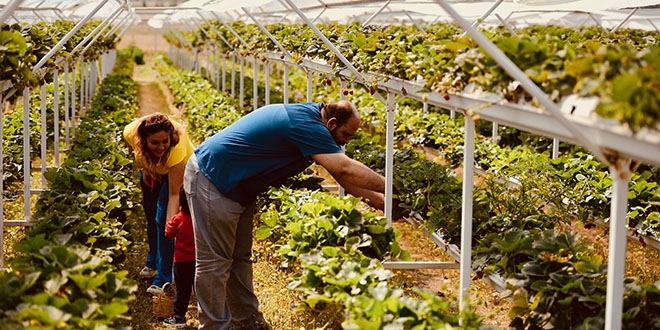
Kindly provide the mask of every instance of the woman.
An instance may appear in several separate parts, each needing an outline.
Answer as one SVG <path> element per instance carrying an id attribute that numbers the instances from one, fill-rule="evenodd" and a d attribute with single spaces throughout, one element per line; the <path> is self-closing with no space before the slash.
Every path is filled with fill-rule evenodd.
<path id="1" fill-rule="evenodd" d="M 146 291 L 152 294 L 159 294 L 165 282 L 172 282 L 172 270 L 174 250 L 174 241 L 165 237 L 165 228 L 167 223 L 179 210 L 179 193 L 182 186 L 185 164 L 195 148 L 180 124 L 161 113 L 155 113 L 137 119 L 125 127 L 123 135 L 129 146 L 129 150 L 135 158 L 135 163 L 140 169 L 139 175 L 143 198 L 143 205 L 147 221 L 147 230 L 149 249 L 145 267 L 141 271 L 140 276 L 146 278 L 153 277 L 152 284 Z"/>

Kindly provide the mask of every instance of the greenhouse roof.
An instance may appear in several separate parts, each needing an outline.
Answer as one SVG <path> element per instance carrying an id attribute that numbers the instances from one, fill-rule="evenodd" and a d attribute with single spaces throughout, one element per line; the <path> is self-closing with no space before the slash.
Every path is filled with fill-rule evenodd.
<path id="1" fill-rule="evenodd" d="M 380 1 L 358 0 L 297 0 L 293 1 L 275 0 L 253 0 L 243 3 L 230 0 L 192 0 L 182 4 L 176 9 L 167 10 L 162 14 L 150 19 L 150 26 L 161 27 L 164 20 L 173 23 L 193 19 L 200 19 L 199 15 L 209 18 L 215 18 L 226 22 L 237 21 L 252 21 L 251 15 L 262 23 L 296 23 L 302 21 L 298 11 L 316 22 L 336 21 L 346 23 L 353 21 L 367 22 L 371 24 L 407 24 L 441 22 L 450 22 L 454 19 L 439 5 L 440 0 L 400 0 Z M 624 22 L 626 27 L 650 30 L 656 29 L 654 20 L 660 16 L 659 0 L 636 0 L 632 1 L 608 0 L 517 0 L 468 1 L 446 0 L 449 5 L 459 14 L 468 20 L 475 21 L 482 18 L 485 25 L 500 25 L 504 21 L 514 26 L 522 26 L 536 24 L 549 24 L 569 26 L 584 25 L 599 25 L 605 28 L 613 28 Z"/>
<path id="2" fill-rule="evenodd" d="M 32 23 L 39 21 L 51 21 L 59 19 L 82 19 L 94 11 L 93 17 L 102 19 L 122 15 L 131 15 L 142 18 L 133 21 L 147 20 L 152 27 L 161 28 L 164 23 L 171 24 L 209 19 L 218 19 L 226 22 L 239 21 L 251 22 L 255 19 L 264 24 L 273 23 L 302 23 L 300 13 L 316 22 L 335 21 L 345 23 L 356 21 L 372 24 L 411 24 L 454 21 L 452 17 L 441 7 L 440 2 L 447 3 L 461 16 L 470 21 L 482 20 L 482 26 L 508 25 L 514 27 L 538 24 L 548 24 L 568 26 L 595 25 L 610 29 L 620 26 L 656 31 L 660 22 L 656 22 L 660 16 L 660 0 L 490 0 L 486 1 L 454 0 L 393 0 L 385 1 L 363 0 L 253 0 L 246 1 L 224 0 L 191 0 L 174 7 L 131 7 L 130 2 L 123 0 L 0 0 L 0 22 L 18 21 Z"/>

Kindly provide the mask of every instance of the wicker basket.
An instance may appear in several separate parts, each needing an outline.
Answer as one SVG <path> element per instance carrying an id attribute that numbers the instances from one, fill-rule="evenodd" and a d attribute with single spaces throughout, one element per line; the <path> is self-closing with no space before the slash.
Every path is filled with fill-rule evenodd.
<path id="1" fill-rule="evenodd" d="M 174 299 L 176 292 L 175 286 L 169 282 L 168 282 L 163 285 L 160 293 L 152 297 L 153 301 L 153 312 L 156 317 L 163 318 L 168 318 L 174 314 Z"/>

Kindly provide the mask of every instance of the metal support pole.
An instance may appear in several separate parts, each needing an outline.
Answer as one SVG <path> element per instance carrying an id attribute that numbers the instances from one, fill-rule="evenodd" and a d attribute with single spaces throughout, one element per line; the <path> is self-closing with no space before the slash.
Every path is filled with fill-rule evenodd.
<path id="1" fill-rule="evenodd" d="M 258 75 L 259 65 L 258 60 L 256 56 L 254 56 L 253 59 L 253 110 L 256 110 L 258 107 Z M 243 70 L 240 71 L 243 72 Z"/>
<path id="2" fill-rule="evenodd" d="M 83 50 L 81 54 L 84 54 L 86 50 L 90 47 L 101 34 L 101 31 L 105 29 L 117 16 L 124 8 L 120 6 L 106 19 L 104 20 L 97 26 L 87 35 L 83 39 L 82 41 L 77 44 L 71 52 L 71 54 L 75 54 L 82 46 L 87 45 Z M 90 41 L 93 37 L 93 39 L 90 43 Z"/>
<path id="3" fill-rule="evenodd" d="M 313 100 L 313 73 L 310 71 L 308 71 L 307 74 L 307 102 L 312 102 Z"/>
<path id="4" fill-rule="evenodd" d="M 236 58 L 237 58 L 235 54 L 232 54 L 231 59 L 232 63 L 231 64 L 231 77 L 230 88 L 231 94 L 234 98 L 236 95 L 235 90 L 236 70 Z M 239 101 L 241 108 L 243 105 L 243 99 L 242 94 L 240 98 L 239 97 Z M 242 61 L 241 62 L 241 66 L 243 66 L 244 65 Z M 243 80 L 241 78 L 241 85 Z M 243 70 L 240 71 L 243 72 Z"/>
<path id="5" fill-rule="evenodd" d="M 495 15 L 502 24 L 511 34 L 515 36 L 517 34 L 513 29 L 507 22 L 505 18 L 504 20 L 500 15 L 496 13 Z"/>
<path id="6" fill-rule="evenodd" d="M 494 122 L 492 124 L 492 129 L 491 136 L 492 134 L 491 140 L 493 144 L 497 144 L 499 139 L 499 134 L 498 130 L 499 126 L 498 123 Z"/>
<path id="7" fill-rule="evenodd" d="M 613 180 L 612 189 L 611 218 L 610 222 L 609 247 L 607 278 L 606 306 L 605 315 L 605 330 L 614 330 L 621 329 L 622 323 L 626 253 L 626 243 L 627 239 L 626 234 L 627 202 L 628 186 L 631 174 L 630 168 L 631 160 L 619 158 L 614 165 L 610 165 L 610 172 Z"/>
<path id="8" fill-rule="evenodd" d="M 64 119 L 65 125 L 65 146 L 66 150 L 69 150 L 69 146 L 70 140 L 69 142 L 70 132 L 70 122 L 69 113 L 70 109 L 69 102 L 70 97 L 69 92 L 69 65 L 67 62 L 64 67 L 64 111 L 65 121 Z"/>
<path id="9" fill-rule="evenodd" d="M 463 310 L 469 304 L 469 292 L 471 277 L 472 227 L 473 203 L 474 165 L 475 125 L 473 119 L 468 116 L 464 116 L 465 125 L 464 148 L 463 177 L 462 214 L 461 227 L 461 243 L 460 266 L 460 309 Z"/>
<path id="10" fill-rule="evenodd" d="M 282 52 L 285 57 L 286 61 L 293 57 L 291 55 L 265 27 L 244 7 L 240 7 L 257 25 L 275 44 Z"/>
<path id="11" fill-rule="evenodd" d="M 47 124 L 46 111 L 46 85 L 45 83 L 41 85 L 40 92 L 41 109 L 40 113 L 41 129 L 40 139 L 41 145 L 40 151 L 41 163 L 41 188 L 45 190 L 46 186 L 45 174 L 47 163 L 46 164 L 47 156 L 46 158 L 47 148 L 47 129 L 46 122 Z"/>
<path id="12" fill-rule="evenodd" d="M 394 144 L 394 135 L 395 113 L 397 105 L 397 100 L 394 93 L 388 91 L 387 95 L 386 108 L 387 117 L 386 122 L 386 149 L 385 172 L 386 185 L 385 186 L 385 216 L 387 219 L 387 228 L 391 227 L 392 223 L 393 203 L 392 199 L 393 191 L 393 166 L 394 152 L 393 148 Z"/>
<path id="13" fill-rule="evenodd" d="M 226 85 L 226 77 L 227 73 L 226 62 L 227 58 L 223 56 L 222 59 L 222 69 L 221 86 L 221 90 L 224 94 L 225 91 Z"/>
<path id="14" fill-rule="evenodd" d="M 480 24 L 483 21 L 498 7 L 500 6 L 500 4 L 505 0 L 498 0 L 478 19 L 473 22 L 471 26 L 476 29 Z M 466 36 L 467 35 L 467 31 L 466 31 L 462 33 L 460 37 L 462 38 Z"/>
<path id="15" fill-rule="evenodd" d="M 59 156 L 60 151 L 59 146 L 60 140 L 59 129 L 60 131 L 59 120 L 59 103 L 60 99 L 59 90 L 59 71 L 56 67 L 54 74 L 53 82 L 54 88 L 54 102 L 53 104 L 54 112 L 54 163 L 55 167 L 59 167 L 60 155 Z"/>
<path id="16" fill-rule="evenodd" d="M 31 218 L 31 207 L 30 203 L 31 199 L 31 193 L 30 189 L 31 185 L 31 170 L 30 147 L 30 124 L 29 120 L 30 118 L 29 113 L 30 109 L 29 105 L 30 93 L 30 89 L 27 87 L 23 89 L 23 163 L 23 181 L 24 187 L 23 191 L 24 197 L 24 219 L 28 222 Z"/>
<path id="17" fill-rule="evenodd" d="M 241 57 L 239 60 L 240 61 L 239 84 L 239 102 L 242 107 L 244 105 L 245 91 L 245 59 Z M 233 63 L 232 68 L 232 95 L 234 95 L 234 85 L 235 73 L 236 73 L 234 69 L 235 67 L 235 63 Z M 233 56 L 231 59 L 236 60 L 237 56 Z"/>
<path id="18" fill-rule="evenodd" d="M 633 15 L 637 12 L 639 8 L 638 7 L 634 7 L 630 12 L 615 28 L 613 28 L 611 32 L 616 32 L 627 23 L 632 16 Z"/>
<path id="19" fill-rule="evenodd" d="M 76 102 L 76 67 L 75 62 L 71 69 L 72 74 L 71 91 L 71 112 L 70 114 L 71 118 L 72 130 L 72 136 L 75 131 L 77 127 L 76 117 L 76 111 L 77 107 Z"/>
<path id="20" fill-rule="evenodd" d="M 293 2 L 292 0 L 283 0 L 288 3 L 290 7 L 294 9 L 301 18 L 324 43 L 338 58 L 347 68 L 350 71 L 358 77 L 362 78 L 361 74 L 332 43 L 305 15 Z"/>
<path id="21" fill-rule="evenodd" d="M 286 62 L 282 64 L 284 65 L 283 72 L 283 103 L 287 104 L 289 99 L 289 67 Z"/>
<path id="22" fill-rule="evenodd" d="M 271 88 L 270 83 L 271 67 L 271 63 L 269 62 L 265 62 L 264 65 L 265 80 L 264 84 L 265 88 L 265 94 L 264 99 L 265 105 L 269 105 L 270 103 L 270 94 Z"/>
<path id="23" fill-rule="evenodd" d="M 374 18 L 378 15 L 390 4 L 392 0 L 389 0 L 374 13 L 369 17 L 367 19 L 364 23 L 361 24 L 364 26 L 368 26 Z"/>
<path id="24" fill-rule="evenodd" d="M 7 17 L 9 17 L 14 11 L 23 1 L 24 0 L 14 0 L 10 2 L 9 3 L 9 4 L 3 7 L 3 9 L 0 13 L 0 24 L 4 23 Z"/>

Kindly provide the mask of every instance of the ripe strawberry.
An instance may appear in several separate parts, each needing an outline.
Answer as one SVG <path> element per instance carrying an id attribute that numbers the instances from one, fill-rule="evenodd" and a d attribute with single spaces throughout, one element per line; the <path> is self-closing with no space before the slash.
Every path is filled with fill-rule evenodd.
<path id="1" fill-rule="evenodd" d="M 449 100 L 450 99 L 450 95 L 446 92 L 443 92 L 442 96 L 445 100 Z"/>

